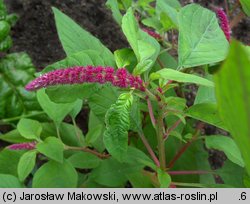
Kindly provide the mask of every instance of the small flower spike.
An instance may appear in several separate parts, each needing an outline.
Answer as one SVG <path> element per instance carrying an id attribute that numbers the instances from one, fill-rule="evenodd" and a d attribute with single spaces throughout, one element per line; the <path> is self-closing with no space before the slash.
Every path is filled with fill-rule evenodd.
<path id="1" fill-rule="evenodd" d="M 230 42 L 230 36 L 231 32 L 227 16 L 223 10 L 222 8 L 218 8 L 217 10 L 216 8 L 216 12 L 219 19 L 221 28 L 223 31 L 228 41 Z"/>
<path id="2" fill-rule="evenodd" d="M 129 73 L 125 68 L 120 68 L 116 70 L 111 67 L 106 67 L 98 66 L 96 67 L 92 66 L 88 66 L 84 67 L 78 66 L 80 67 L 72 67 L 63 69 L 59 69 L 54 71 L 49 72 L 37 78 L 26 85 L 25 90 L 32 91 L 37 90 L 41 88 L 46 87 L 57 85 L 73 84 L 92 83 L 100 83 L 98 84 L 110 83 L 116 87 L 125 88 L 134 88 L 145 92 L 145 88 L 143 80 L 138 76 L 134 76 Z"/>
<path id="3" fill-rule="evenodd" d="M 146 28 L 142 28 L 143 31 L 147 33 L 151 36 L 155 38 L 157 40 L 161 40 L 162 39 L 161 35 L 153 31 Z"/>
<path id="4" fill-rule="evenodd" d="M 8 145 L 8 149 L 13 150 L 30 150 L 35 149 L 36 145 L 36 142 L 28 142 L 26 143 L 21 143 L 13 144 L 9 146 Z"/>

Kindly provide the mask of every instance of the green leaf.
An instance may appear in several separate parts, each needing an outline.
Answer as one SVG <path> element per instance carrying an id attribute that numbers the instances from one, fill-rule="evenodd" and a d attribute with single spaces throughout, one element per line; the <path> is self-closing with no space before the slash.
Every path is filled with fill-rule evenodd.
<path id="1" fill-rule="evenodd" d="M 79 152 L 75 154 L 74 154 L 70 157 L 67 160 L 71 163 L 73 167 L 83 169 L 90 169 L 95 168 L 100 165 L 101 160 L 96 156 L 90 153 L 86 152 Z"/>
<path id="2" fill-rule="evenodd" d="M 131 7 L 123 17 L 122 22 L 122 29 L 125 35 L 137 58 L 138 62 L 148 59 L 150 59 L 154 62 L 156 59 L 159 53 L 160 49 L 160 47 L 158 43 L 154 38 L 150 36 L 145 32 L 139 29 L 138 23 L 137 22 L 132 11 Z"/>
<path id="3" fill-rule="evenodd" d="M 101 135 L 103 132 L 104 127 L 103 124 L 97 124 L 99 125 L 95 126 L 95 128 L 90 129 L 87 134 L 86 137 L 86 142 L 87 144 L 91 144 L 95 142 Z"/>
<path id="4" fill-rule="evenodd" d="M 88 100 L 90 108 L 94 115 L 97 116 L 100 121 L 104 121 L 105 115 L 110 106 L 115 103 L 119 95 L 119 93 L 117 90 L 117 88 L 109 86 L 103 86 L 100 90 L 92 95 Z"/>
<path id="5" fill-rule="evenodd" d="M 142 165 L 144 167 L 146 166 L 152 168 L 152 169 L 156 169 L 156 165 L 154 163 L 145 153 L 138 149 L 134 147 L 129 146 L 128 149 L 127 154 L 125 159 L 126 163 L 132 164 L 137 165 L 135 164 Z"/>
<path id="6" fill-rule="evenodd" d="M 17 127 L 17 129 L 21 135 L 23 137 L 27 139 L 39 139 L 40 135 L 42 131 L 42 126 L 38 121 L 30 119 L 23 118 L 18 122 Z"/>
<path id="7" fill-rule="evenodd" d="M 140 75 L 145 72 L 149 70 L 152 65 L 154 64 L 152 60 L 148 59 L 149 60 L 145 60 L 141 61 L 138 63 L 133 71 L 133 75 Z"/>
<path id="8" fill-rule="evenodd" d="M 123 186 L 126 182 L 129 179 L 125 176 L 138 171 L 142 169 L 143 167 L 139 164 L 134 164 L 121 163 L 116 160 L 112 158 L 108 158 L 110 159 L 103 160 L 100 165 L 96 168 L 92 170 L 92 172 L 90 176 L 95 181 L 100 184 L 110 187 L 123 187 Z"/>
<path id="9" fill-rule="evenodd" d="M 46 141 L 40 142 L 36 145 L 36 149 L 41 153 L 48 157 L 49 158 L 61 163 L 63 162 L 63 158 L 64 144 L 57 138 L 53 137 L 49 137 L 44 140 Z"/>
<path id="10" fill-rule="evenodd" d="M 234 163 L 229 161 L 230 160 L 226 160 L 223 165 L 223 167 L 217 170 L 216 171 L 216 172 L 222 179 L 225 184 L 230 185 L 231 185 L 236 188 L 244 187 L 243 182 L 244 170 L 245 169 L 241 167 Z"/>
<path id="11" fill-rule="evenodd" d="M 35 71 L 34 67 L 28 55 L 24 53 L 15 53 L 4 56 L 6 57 L 0 59 L 0 99 L 1 97 L 0 104 L 0 118 L 9 118 L 13 117 L 18 116 L 25 112 L 35 110 L 39 110 L 41 109 L 36 99 L 36 94 L 33 92 L 29 92 L 24 89 L 25 85 L 32 80 L 34 75 Z"/>
<path id="12" fill-rule="evenodd" d="M 17 172 L 17 168 L 19 160 L 22 155 L 25 151 L 15 151 L 7 149 L 5 149 L 0 152 L 0 173 L 3 174 L 10 174 L 16 176 L 18 176 Z"/>
<path id="13" fill-rule="evenodd" d="M 113 18 L 114 18 L 119 25 L 121 24 L 122 20 L 122 14 L 120 13 L 119 6 L 117 0 L 109 0 L 106 2 L 106 6 L 107 6 L 111 9 Z"/>
<path id="14" fill-rule="evenodd" d="M 134 188 L 153 188 L 152 182 L 151 181 L 149 177 L 144 175 L 142 171 L 140 172 L 136 172 L 128 174 L 127 177 L 129 181 L 133 187 Z"/>
<path id="15" fill-rule="evenodd" d="M 186 111 L 186 115 L 190 117 L 210 124 L 225 130 L 228 130 L 227 127 L 222 120 L 218 112 L 218 109 L 216 104 L 208 103 L 201 103 L 203 104 L 198 104 L 191 107 Z"/>
<path id="16" fill-rule="evenodd" d="M 156 30 L 160 30 L 162 27 L 161 23 L 158 19 L 157 17 L 148 17 L 150 18 L 146 18 L 142 20 L 142 23 L 148 27 L 150 27 Z"/>
<path id="17" fill-rule="evenodd" d="M 12 175 L 6 174 L 0 174 L 0 188 L 21 188 L 23 187 L 19 180 L 18 179 L 18 178 Z"/>
<path id="18" fill-rule="evenodd" d="M 4 20 L 0 20 L 0 41 L 2 41 L 7 35 L 8 37 L 8 35 L 10 31 L 10 27 L 9 23 Z"/>
<path id="19" fill-rule="evenodd" d="M 50 100 L 44 89 L 42 89 L 37 92 L 37 98 L 39 103 L 43 109 L 47 114 L 55 123 L 60 124 L 65 117 L 75 106 L 77 102 L 67 103 L 55 103 Z"/>
<path id="20" fill-rule="evenodd" d="M 210 87 L 200 86 L 196 95 L 194 103 L 196 106 L 196 104 L 207 103 L 212 103 L 216 104 L 215 90 L 214 87 Z M 213 81 L 213 79 L 212 75 L 206 74 L 206 79 L 211 80 L 209 81 Z"/>
<path id="21" fill-rule="evenodd" d="M 77 99 L 75 106 L 71 111 L 69 114 L 74 120 L 76 117 L 80 112 L 82 108 L 83 104 L 83 100 Z"/>
<path id="22" fill-rule="evenodd" d="M 174 27 L 178 27 L 178 11 L 181 7 L 180 3 L 176 0 L 157 0 L 156 3 L 156 12 L 157 16 L 162 18 L 163 14 L 169 18 L 173 24 L 174 25 L 169 26 L 169 28 Z M 160 20 L 164 23 L 164 21 Z"/>
<path id="23" fill-rule="evenodd" d="M 3 0 L 0 0 L 0 18 L 1 20 L 6 18 L 7 13 L 7 9 Z"/>
<path id="24" fill-rule="evenodd" d="M 9 36 L 7 36 L 7 37 L 3 39 L 4 40 L 0 42 L 0 50 L 1 52 L 5 52 L 12 47 L 13 43 L 12 38 Z"/>
<path id="25" fill-rule="evenodd" d="M 160 188 L 168 188 L 171 182 L 171 178 L 169 174 L 166 172 L 160 169 L 157 169 L 157 176 L 160 184 Z"/>
<path id="26" fill-rule="evenodd" d="M 180 10 L 179 17 L 179 44 L 178 48 L 179 62 L 179 67 L 182 68 L 192 67 L 207 64 L 218 62 L 224 60 L 227 54 L 228 50 L 228 43 L 223 32 L 220 28 L 215 14 L 211 11 L 200 6 L 195 4 L 191 4 L 184 7 Z"/>
<path id="27" fill-rule="evenodd" d="M 68 56 L 81 51 L 86 50 L 94 50 L 98 52 L 98 53 L 102 53 L 103 57 L 108 63 L 109 66 L 115 66 L 114 62 L 113 55 L 110 50 L 107 49 L 99 40 L 83 29 L 70 18 L 57 9 L 53 7 L 52 9 L 54 13 L 55 17 L 56 25 L 58 34 L 63 47 L 67 55 Z"/>
<path id="28" fill-rule="evenodd" d="M 18 176 L 21 182 L 22 180 L 22 183 L 31 172 L 33 169 L 35 165 L 36 157 L 37 152 L 35 151 L 29 151 L 25 153 L 24 153 L 20 159 L 18 165 L 17 169 L 18 173 Z"/>
<path id="29" fill-rule="evenodd" d="M 84 145 L 79 141 L 78 137 L 82 140 L 80 141 L 84 141 L 84 137 L 81 130 L 77 127 L 75 127 L 71 124 L 67 123 L 64 123 L 64 122 L 60 124 L 59 129 L 59 133 L 63 143 L 69 146 L 80 146 Z M 53 136 L 57 135 L 56 127 L 54 123 L 42 123 L 43 129 L 41 136 L 42 139 L 44 139 L 48 137 L 49 136 Z M 78 134 L 78 136 L 77 135 Z"/>
<path id="30" fill-rule="evenodd" d="M 250 61 L 249 54 L 241 44 L 234 41 L 231 45 L 230 51 L 228 57 L 223 65 L 219 71 L 215 75 L 216 93 L 218 104 L 219 110 L 222 120 L 224 121 L 240 150 L 245 163 L 248 174 L 250 175 L 250 156 L 249 152 L 250 146 L 250 85 L 250 71 L 249 67 Z"/>
<path id="31" fill-rule="evenodd" d="M 150 77 L 153 80 L 161 78 L 167 80 L 173 80 L 178 82 L 189 83 L 193 83 L 205 86 L 212 87 L 214 86 L 213 82 L 203 78 L 196 75 L 191 74 L 187 74 L 176 70 L 164 68 L 165 69 L 163 69 L 151 74 Z"/>
<path id="32" fill-rule="evenodd" d="M 122 67 L 127 67 L 125 68 L 131 72 L 132 72 L 137 63 L 137 60 L 135 55 L 132 49 L 128 48 L 125 48 L 117 50 L 114 53 L 115 60 L 117 65 L 117 67 L 121 68 Z"/>
<path id="33" fill-rule="evenodd" d="M 128 132 L 130 124 L 129 118 L 130 114 L 130 108 L 132 104 L 133 98 L 132 94 L 130 93 L 125 93 L 120 95 L 116 103 L 112 105 L 108 111 L 107 111 L 105 120 L 106 124 L 106 129 L 104 133 L 104 143 L 107 149 L 112 156 L 120 161 L 123 161 L 126 155 L 128 146 Z"/>
<path id="34" fill-rule="evenodd" d="M 245 13 L 249 16 L 250 16 L 250 1 L 248 0 L 240 0 L 240 2 Z"/>
<path id="35" fill-rule="evenodd" d="M 237 164 L 242 167 L 244 167 L 244 162 L 241 155 L 240 151 L 233 139 L 232 139 L 228 137 L 217 135 L 210 135 L 206 137 L 205 138 L 205 143 L 207 148 L 210 149 L 214 149 L 222 151 L 226 154 L 227 158 L 233 162 L 233 163 Z"/>
<path id="36" fill-rule="evenodd" d="M 140 99 L 138 97 L 134 97 L 134 99 L 131 107 L 130 116 L 130 129 L 136 132 L 142 132 L 142 127 L 141 123 L 142 117 L 141 119 L 140 103 Z"/>
<path id="37" fill-rule="evenodd" d="M 26 139 L 23 137 L 21 135 L 17 129 L 13 129 L 15 130 L 12 130 L 4 134 L 0 134 L 0 140 L 1 140 L 12 143 L 19 143 L 30 142 L 31 140 Z"/>
<path id="38" fill-rule="evenodd" d="M 77 178 L 78 180 L 77 172 L 67 160 L 66 160 L 62 163 L 58 163 L 54 161 L 50 161 L 48 162 L 38 169 L 34 176 L 32 184 L 33 189 L 34 188 L 73 188 L 77 187 Z"/>

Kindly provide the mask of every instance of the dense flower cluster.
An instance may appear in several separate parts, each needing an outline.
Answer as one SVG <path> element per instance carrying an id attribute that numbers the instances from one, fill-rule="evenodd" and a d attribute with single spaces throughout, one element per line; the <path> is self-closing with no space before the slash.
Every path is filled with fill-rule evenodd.
<path id="1" fill-rule="evenodd" d="M 151 36 L 155 38 L 157 40 L 161 40 L 162 39 L 161 35 L 153 31 L 146 28 L 142 28 L 143 31 L 147 33 Z"/>
<path id="2" fill-rule="evenodd" d="M 230 33 L 231 33 L 228 20 L 227 16 L 223 10 L 224 9 L 220 8 L 216 10 L 217 15 L 220 21 L 221 28 L 223 31 L 228 41 L 230 41 Z"/>
<path id="3" fill-rule="evenodd" d="M 23 143 L 13 144 L 9 146 L 8 145 L 8 149 L 15 150 L 30 150 L 35 149 L 36 145 L 36 142 L 26 142 L 28 143 Z"/>
<path id="4" fill-rule="evenodd" d="M 83 67 L 80 66 L 76 67 L 72 67 L 64 69 L 60 69 L 53 71 L 47 73 L 37 78 L 25 86 L 26 90 L 31 91 L 39 89 L 45 87 L 56 85 L 72 84 L 93 83 L 100 83 L 98 84 L 110 83 L 115 86 L 122 88 L 134 88 L 143 91 L 145 91 L 143 80 L 138 76 L 134 76 L 129 73 L 125 68 L 120 68 L 115 71 L 113 67 L 108 67 L 96 66 L 98 67 L 89 66 Z"/>

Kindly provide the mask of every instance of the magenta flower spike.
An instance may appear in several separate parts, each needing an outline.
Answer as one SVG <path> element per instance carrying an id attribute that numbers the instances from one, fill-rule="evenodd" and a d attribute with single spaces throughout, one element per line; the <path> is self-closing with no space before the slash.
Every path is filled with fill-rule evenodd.
<path id="1" fill-rule="evenodd" d="M 30 150 L 35 149 L 36 145 L 36 142 L 28 142 L 26 143 L 21 143 L 13 144 L 9 146 L 8 145 L 8 149 L 13 150 Z"/>
<path id="2" fill-rule="evenodd" d="M 228 19 L 226 14 L 225 13 L 222 8 L 218 8 L 217 10 L 216 8 L 216 12 L 219 19 L 221 28 L 223 31 L 228 41 L 230 42 L 230 36 L 231 32 Z"/>
<path id="3" fill-rule="evenodd" d="M 92 66 L 88 66 L 84 67 L 78 66 L 80 67 L 72 67 L 63 69 L 59 69 L 54 71 L 49 72 L 35 79 L 26 85 L 25 89 L 29 91 L 33 91 L 42 88 L 57 85 L 73 84 L 92 83 L 100 83 L 98 84 L 110 83 L 116 87 L 125 88 L 134 88 L 145 92 L 145 88 L 143 80 L 138 76 L 134 76 L 129 73 L 125 68 L 120 68 L 116 70 L 111 67 L 106 67 L 98 66 L 96 67 Z"/>
<path id="4" fill-rule="evenodd" d="M 146 28 L 142 28 L 143 31 L 147 33 L 151 36 L 153 37 L 157 40 L 158 40 L 162 39 L 161 35 L 153 31 Z"/>

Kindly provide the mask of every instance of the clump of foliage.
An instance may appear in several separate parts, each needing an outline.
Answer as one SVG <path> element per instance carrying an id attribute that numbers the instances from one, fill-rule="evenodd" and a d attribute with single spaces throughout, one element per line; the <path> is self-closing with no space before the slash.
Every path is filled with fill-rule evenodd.
<path id="1" fill-rule="evenodd" d="M 160 0 L 154 1 L 141 0 L 134 2 L 130 1 L 108 0 L 107 4 L 111 9 L 114 17 L 121 28 L 131 47 L 117 50 L 113 53 L 97 39 L 56 8 L 53 7 L 58 35 L 67 57 L 44 68 L 37 78 L 32 80 L 33 71 L 22 71 L 27 77 L 21 77 L 22 83 L 10 87 L 20 87 L 24 96 L 36 93 L 36 98 L 43 111 L 27 113 L 23 108 L 14 119 L 3 119 L 1 123 L 11 123 L 14 127 L 13 131 L 0 135 L 0 139 L 13 144 L 0 151 L 0 187 L 124 187 L 128 186 L 137 187 L 249 187 L 250 163 L 249 147 L 250 149 L 249 105 L 250 89 L 249 78 L 250 48 L 230 39 L 228 25 L 222 22 L 222 30 L 215 13 L 196 4 L 192 4 L 182 7 L 177 0 L 167 1 Z M 208 154 L 204 148 L 220 150 L 226 154 L 227 159 L 222 169 L 212 170 L 208 162 Z M 89 108 L 88 132 L 84 135 L 76 123 L 76 117 L 84 106 Z M 216 135 L 204 136 L 201 131 L 205 123 L 230 132 L 230 136 Z M 194 103 L 188 106 L 185 96 L 188 84 L 194 84 L 198 89 Z M 214 175 L 219 175 L 225 184 L 216 184 Z M 225 18 L 223 11 L 219 10 L 219 20 Z M 171 35 L 178 32 L 178 42 Z M 64 122 L 66 117 L 71 119 L 71 123 Z M 9 65 L 5 62 L 5 69 Z"/>

